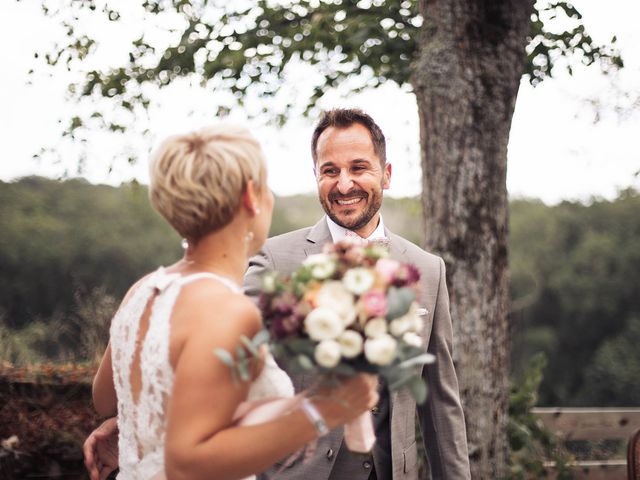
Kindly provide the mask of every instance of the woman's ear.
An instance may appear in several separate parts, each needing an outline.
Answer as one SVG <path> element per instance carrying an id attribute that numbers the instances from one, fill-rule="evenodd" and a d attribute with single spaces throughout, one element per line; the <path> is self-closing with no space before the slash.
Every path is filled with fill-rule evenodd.
<path id="1" fill-rule="evenodd" d="M 255 184 L 253 180 L 249 180 L 242 194 L 242 203 L 245 208 L 254 216 L 258 214 L 259 212 L 258 200 L 259 196 L 256 191 Z"/>

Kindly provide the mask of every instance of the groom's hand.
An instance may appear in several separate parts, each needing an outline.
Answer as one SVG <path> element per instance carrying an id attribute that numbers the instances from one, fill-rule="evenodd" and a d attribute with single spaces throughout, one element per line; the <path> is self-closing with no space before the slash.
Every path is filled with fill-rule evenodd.
<path id="1" fill-rule="evenodd" d="M 83 451 L 85 459 L 84 463 L 90 475 L 91 480 L 105 480 L 114 470 L 118 468 L 118 439 L 117 418 L 113 417 L 105 421 L 89 435 L 84 444 Z"/>

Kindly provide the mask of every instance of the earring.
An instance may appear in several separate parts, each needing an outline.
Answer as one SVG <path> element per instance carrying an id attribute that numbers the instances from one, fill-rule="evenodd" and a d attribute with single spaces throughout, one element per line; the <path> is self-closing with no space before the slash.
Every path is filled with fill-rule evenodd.
<path id="1" fill-rule="evenodd" d="M 189 245 L 188 242 L 189 241 L 185 238 L 184 237 L 181 241 L 181 247 L 185 250 L 187 250 Z"/>
<path id="2" fill-rule="evenodd" d="M 259 216 L 261 212 L 259 208 L 256 208 L 254 211 L 254 213 L 257 217 L 258 214 Z"/>
<path id="3" fill-rule="evenodd" d="M 248 231 L 246 234 L 244 239 L 246 243 L 250 243 L 252 242 L 254 238 L 254 234 L 253 231 Z"/>

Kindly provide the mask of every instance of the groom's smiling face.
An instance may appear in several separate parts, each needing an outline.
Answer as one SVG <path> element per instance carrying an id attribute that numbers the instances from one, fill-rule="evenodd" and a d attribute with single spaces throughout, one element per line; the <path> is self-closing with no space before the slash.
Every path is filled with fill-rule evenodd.
<path id="1" fill-rule="evenodd" d="M 327 215 L 336 223 L 365 237 L 371 234 L 378 224 L 377 214 L 381 206 L 383 190 L 389 187 L 391 172 L 391 164 L 383 165 L 375 152 L 369 131 L 361 124 L 355 123 L 346 128 L 328 127 L 318 138 L 315 170 L 318 187 L 319 199 Z"/>

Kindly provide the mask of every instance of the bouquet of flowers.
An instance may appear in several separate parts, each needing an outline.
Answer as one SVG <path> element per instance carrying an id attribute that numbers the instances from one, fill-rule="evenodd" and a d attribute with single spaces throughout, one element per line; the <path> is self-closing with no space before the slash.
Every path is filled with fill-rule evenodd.
<path id="1" fill-rule="evenodd" d="M 377 374 L 384 378 L 390 391 L 407 387 L 417 403 L 425 402 L 427 388 L 420 374 L 420 366 L 434 361 L 434 357 L 426 352 L 420 334 L 423 329 L 421 312 L 416 301 L 416 290 L 420 275 L 415 266 L 391 259 L 387 248 L 377 244 L 362 245 L 347 240 L 332 244 L 327 244 L 322 253 L 309 256 L 289 278 L 281 278 L 275 273 L 268 273 L 263 279 L 259 305 L 271 337 L 271 351 L 278 360 L 287 364 L 290 370 L 314 371 L 321 375 L 351 375 L 361 372 Z M 345 427 L 345 440 L 352 451 L 369 452 L 375 440 L 370 413 L 366 412 L 360 419 Z"/>

